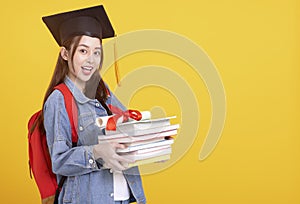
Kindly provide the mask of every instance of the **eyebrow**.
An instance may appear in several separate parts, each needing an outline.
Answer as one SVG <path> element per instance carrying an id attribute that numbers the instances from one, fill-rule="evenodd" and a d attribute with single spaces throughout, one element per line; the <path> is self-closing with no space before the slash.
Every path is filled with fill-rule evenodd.
<path id="1" fill-rule="evenodd" d="M 90 47 L 85 44 L 79 44 L 78 47 L 81 46 L 88 48 Z M 97 47 L 94 49 L 101 49 L 101 47 Z"/>

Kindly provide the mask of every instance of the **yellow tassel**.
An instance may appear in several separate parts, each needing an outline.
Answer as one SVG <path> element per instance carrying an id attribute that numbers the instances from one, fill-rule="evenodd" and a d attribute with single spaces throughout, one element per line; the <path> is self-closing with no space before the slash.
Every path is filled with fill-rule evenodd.
<path id="1" fill-rule="evenodd" d="M 116 39 L 115 37 L 114 48 L 114 63 L 115 73 L 116 81 L 118 86 L 121 86 L 120 79 L 119 66 L 118 68 L 117 53 L 116 43 Z"/>

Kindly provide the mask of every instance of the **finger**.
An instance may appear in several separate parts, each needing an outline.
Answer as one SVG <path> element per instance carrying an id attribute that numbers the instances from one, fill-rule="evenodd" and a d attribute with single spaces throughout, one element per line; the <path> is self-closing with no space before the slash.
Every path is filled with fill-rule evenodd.
<path id="1" fill-rule="evenodd" d="M 129 163 L 124 162 L 120 162 L 122 166 L 126 169 L 129 167 Z"/>
<path id="2" fill-rule="evenodd" d="M 111 164 L 111 169 L 113 169 L 113 171 L 122 171 L 126 169 L 121 163 L 117 161 L 113 161 Z"/>
<path id="3" fill-rule="evenodd" d="M 134 159 L 128 156 L 124 156 L 116 155 L 115 157 L 119 162 L 128 163 L 133 163 L 136 161 Z"/>
<path id="4" fill-rule="evenodd" d="M 126 145 L 119 143 L 111 143 L 114 148 L 117 148 L 122 149 L 126 148 Z"/>
<path id="5" fill-rule="evenodd" d="M 103 166 L 104 169 L 110 169 L 111 167 L 112 166 L 107 163 L 104 163 Z"/>

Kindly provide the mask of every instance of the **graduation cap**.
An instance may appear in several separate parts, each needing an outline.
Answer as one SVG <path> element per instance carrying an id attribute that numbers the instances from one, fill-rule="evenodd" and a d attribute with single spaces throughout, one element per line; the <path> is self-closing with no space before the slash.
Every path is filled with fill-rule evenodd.
<path id="1" fill-rule="evenodd" d="M 72 11 L 61 13 L 43 17 L 41 18 L 46 25 L 55 39 L 59 46 L 62 46 L 63 42 L 72 37 L 79 35 L 87 35 L 91 37 L 98 37 L 101 39 L 107 38 L 115 36 L 115 32 L 105 11 L 103 6 L 101 5 L 99 6 L 91 7 Z"/>
<path id="2" fill-rule="evenodd" d="M 43 22 L 44 22 L 50 31 L 54 38 L 60 47 L 68 39 L 75 36 L 82 35 L 86 35 L 92 37 L 97 37 L 101 39 L 109 38 L 115 36 L 115 33 L 110 21 L 102 5 L 99 6 L 91 7 L 52 15 L 42 17 Z M 119 71 L 118 66 L 116 58 L 116 49 L 114 45 L 115 67 L 115 74 L 118 86 L 120 82 Z"/>

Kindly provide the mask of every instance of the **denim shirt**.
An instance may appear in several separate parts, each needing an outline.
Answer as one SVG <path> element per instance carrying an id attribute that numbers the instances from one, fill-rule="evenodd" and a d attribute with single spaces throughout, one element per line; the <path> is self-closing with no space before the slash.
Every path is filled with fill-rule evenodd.
<path id="1" fill-rule="evenodd" d="M 103 134 L 95 124 L 96 117 L 108 115 L 105 109 L 97 99 L 89 99 L 80 91 L 67 76 L 64 82 L 72 92 L 78 107 L 78 142 L 77 147 L 72 148 L 71 132 L 71 128 L 68 116 L 66 110 L 62 93 L 55 89 L 48 98 L 44 106 L 44 124 L 46 132 L 48 146 L 52 162 L 52 171 L 56 174 L 59 182 L 62 175 L 67 177 L 59 196 L 59 203 L 94 204 L 114 204 L 113 174 L 107 169 L 103 169 L 95 159 L 93 153 L 93 145 L 98 144 L 98 135 Z M 140 204 L 146 203 L 138 167 L 133 167 L 122 172 L 123 173 L 130 189 L 130 201 L 133 202 L 135 201 Z M 110 95 L 106 103 L 116 106 L 124 110 L 125 108 L 109 90 Z"/>

